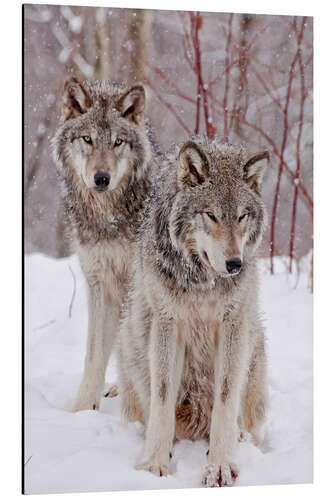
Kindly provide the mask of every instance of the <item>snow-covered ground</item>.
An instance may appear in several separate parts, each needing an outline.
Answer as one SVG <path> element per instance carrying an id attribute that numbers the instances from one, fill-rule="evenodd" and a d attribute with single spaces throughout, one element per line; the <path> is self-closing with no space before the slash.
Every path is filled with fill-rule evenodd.
<path id="1" fill-rule="evenodd" d="M 174 446 L 171 470 L 169 477 L 159 478 L 147 472 L 135 470 L 135 463 L 140 457 L 144 444 L 143 427 L 137 423 L 127 424 L 121 420 L 118 398 L 103 398 L 100 411 L 85 411 L 74 414 L 69 411 L 77 391 L 83 368 L 87 326 L 87 314 L 85 282 L 76 256 L 58 261 L 36 253 L 26 258 L 25 379 L 25 493 L 47 493 L 201 487 L 200 479 L 206 458 L 207 442 L 181 441 Z M 276 259 L 277 274 L 273 277 L 269 275 L 267 262 L 261 262 L 262 277 L 261 306 L 265 319 L 268 343 L 270 407 L 266 430 L 271 448 L 264 453 L 248 441 L 239 444 L 239 456 L 240 474 L 236 485 L 299 483 L 312 482 L 312 297 L 308 289 L 308 273 L 301 270 L 299 277 L 286 275 L 284 259 Z M 107 386 L 116 379 L 115 363 L 112 358 L 107 373 Z M 73 298 L 74 282 L 76 290 Z"/>

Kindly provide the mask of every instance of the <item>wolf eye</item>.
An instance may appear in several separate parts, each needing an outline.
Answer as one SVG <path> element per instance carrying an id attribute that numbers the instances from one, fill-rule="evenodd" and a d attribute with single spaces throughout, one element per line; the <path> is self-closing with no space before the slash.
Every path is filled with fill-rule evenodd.
<path id="1" fill-rule="evenodd" d="M 215 215 L 209 212 L 205 212 L 205 213 L 213 222 L 217 223 L 217 219 L 216 219 Z"/>
<path id="2" fill-rule="evenodd" d="M 83 136 L 82 139 L 88 144 L 92 144 L 92 140 L 90 136 Z"/>
<path id="3" fill-rule="evenodd" d="M 117 147 L 121 145 L 124 141 L 120 138 L 117 138 L 115 141 L 114 146 Z"/>
<path id="4" fill-rule="evenodd" d="M 240 222 L 247 217 L 248 217 L 249 214 L 247 213 L 245 213 L 239 217 L 238 220 Z"/>

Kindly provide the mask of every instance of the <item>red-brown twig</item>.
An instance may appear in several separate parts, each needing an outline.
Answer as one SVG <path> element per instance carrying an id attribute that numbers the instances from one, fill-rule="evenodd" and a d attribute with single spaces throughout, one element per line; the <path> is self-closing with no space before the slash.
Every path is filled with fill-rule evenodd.
<path id="1" fill-rule="evenodd" d="M 233 14 L 230 13 L 228 23 L 228 32 L 226 44 L 226 51 L 225 64 L 227 68 L 229 68 L 226 72 L 225 81 L 224 96 L 223 100 L 224 116 L 224 140 L 227 141 L 229 140 L 228 116 L 228 100 L 229 92 L 230 72 L 230 58 L 229 56 L 232 37 L 232 28 Z"/>
<path id="2" fill-rule="evenodd" d="M 185 123 L 174 109 L 172 105 L 165 100 L 156 88 L 152 83 L 150 79 L 145 76 L 145 80 L 147 84 L 151 89 L 154 93 L 159 101 L 170 111 L 178 122 L 190 136 L 191 132 Z"/>
<path id="3" fill-rule="evenodd" d="M 188 134 L 192 134 L 190 130 L 182 119 L 179 115 L 175 110 L 172 105 L 165 100 L 157 89 L 156 87 L 144 72 L 144 79 L 147 84 L 151 89 L 163 106 L 166 107 Z M 129 51 L 129 55 L 132 60 L 135 60 L 135 56 L 130 52 Z"/>
<path id="4" fill-rule="evenodd" d="M 283 107 L 280 100 L 275 97 L 272 93 L 272 92 L 267 83 L 267 80 L 263 78 L 259 72 L 256 69 L 254 64 L 250 63 L 252 72 L 256 77 L 263 87 L 265 91 L 282 112 L 284 112 Z"/>
<path id="5" fill-rule="evenodd" d="M 301 32 L 298 37 L 298 62 L 300 70 L 301 91 L 300 104 L 300 109 L 298 133 L 297 137 L 296 154 L 296 172 L 293 202 L 292 209 L 291 226 L 289 248 L 289 256 L 290 260 L 289 267 L 289 272 L 292 273 L 292 265 L 294 253 L 295 228 L 296 222 L 296 216 L 298 193 L 298 188 L 301 165 L 300 150 L 302 132 L 303 128 L 304 116 L 304 106 L 306 98 L 307 92 L 306 94 L 305 84 L 304 69 L 302 57 L 301 38 Z M 303 31 L 306 23 L 306 17 L 304 17 L 302 23 L 302 29 Z"/>
<path id="6" fill-rule="evenodd" d="M 258 126 L 261 130 L 262 128 L 262 112 L 259 106 L 258 101 L 258 95 L 256 89 L 254 89 L 255 97 L 256 113 L 258 117 Z M 258 146 L 259 150 L 261 150 L 263 149 L 262 140 L 262 136 L 259 132 L 258 134 Z"/>
<path id="7" fill-rule="evenodd" d="M 161 69 L 157 68 L 149 63 L 146 59 L 143 62 L 145 66 L 147 66 L 150 70 L 156 74 L 166 83 L 171 87 L 173 95 L 174 95 L 193 104 L 196 104 L 196 101 L 192 98 L 183 93 L 174 82 L 174 81 L 167 77 Z"/>
<path id="8" fill-rule="evenodd" d="M 259 133 L 267 142 L 271 148 L 271 152 L 278 158 L 289 177 L 294 184 L 296 176 L 284 159 L 282 159 L 279 151 L 275 143 L 271 137 L 261 128 L 257 125 L 250 122 L 243 117 L 238 113 L 235 112 L 234 117 L 243 124 Z M 313 211 L 313 201 L 307 189 L 303 183 L 299 180 L 298 186 L 307 203 L 307 205 L 312 217 Z M 216 110 L 219 115 L 223 116 L 224 113 L 223 106 L 219 101 L 210 94 L 210 97 L 213 104 L 217 106 L 220 110 Z"/>
<path id="9" fill-rule="evenodd" d="M 270 266 L 271 274 L 275 273 L 274 272 L 275 237 L 275 231 L 277 212 L 280 189 L 281 179 L 283 168 L 284 155 L 287 139 L 289 128 L 289 124 L 288 115 L 292 84 L 295 76 L 295 68 L 299 55 L 299 46 L 303 37 L 304 29 L 303 25 L 298 40 L 298 45 L 296 53 L 292 61 L 289 72 L 288 83 L 284 109 L 283 108 L 284 124 L 283 135 L 280 153 L 280 162 L 274 197 L 271 220 L 270 247 Z M 296 18 L 294 18 L 294 23 L 296 26 Z"/>
<path id="10" fill-rule="evenodd" d="M 204 115 L 205 119 L 206 131 L 208 137 L 213 137 L 213 129 L 211 125 L 211 120 L 209 115 L 208 104 L 207 88 L 204 83 L 202 75 L 201 52 L 199 35 L 199 31 L 202 26 L 202 18 L 199 11 L 195 14 L 190 12 L 191 26 L 191 32 L 194 49 L 195 57 L 195 69 L 197 77 L 197 109 L 196 120 L 195 133 L 199 133 L 200 119 L 200 112 L 201 96 L 202 96 Z"/>
<path id="11" fill-rule="evenodd" d="M 180 11 L 179 15 L 182 22 L 183 32 L 182 42 L 184 51 L 184 55 L 185 59 L 188 63 L 192 71 L 195 72 L 194 56 L 191 52 L 191 42 L 189 33 L 188 33 L 186 28 L 185 13 L 181 12 Z"/>

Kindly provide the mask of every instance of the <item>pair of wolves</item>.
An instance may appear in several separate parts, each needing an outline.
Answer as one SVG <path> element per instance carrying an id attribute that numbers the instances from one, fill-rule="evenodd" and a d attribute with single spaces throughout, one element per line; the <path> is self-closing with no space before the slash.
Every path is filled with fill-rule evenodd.
<path id="1" fill-rule="evenodd" d="M 61 180 L 63 200 L 82 267 L 88 283 L 89 309 L 88 340 L 84 374 L 73 410 L 98 408 L 108 360 L 113 346 L 117 343 L 119 386 L 122 408 L 128 419 L 141 421 L 147 429 L 144 454 L 137 467 L 161 475 L 167 475 L 174 439 L 209 439 L 209 452 L 202 480 L 208 486 L 232 485 L 238 473 L 234 458 L 239 432 L 250 431 L 255 437 L 263 421 L 267 400 L 266 363 L 264 335 L 258 312 L 258 285 L 256 254 L 265 225 L 265 211 L 260 196 L 260 187 L 268 159 L 267 151 L 251 157 L 245 148 L 202 137 L 194 137 L 162 157 L 154 145 L 149 125 L 144 116 L 145 94 L 143 86 L 138 84 L 128 89 L 108 82 L 82 83 L 74 79 L 65 85 L 63 104 L 63 120 L 54 139 L 54 154 Z"/>

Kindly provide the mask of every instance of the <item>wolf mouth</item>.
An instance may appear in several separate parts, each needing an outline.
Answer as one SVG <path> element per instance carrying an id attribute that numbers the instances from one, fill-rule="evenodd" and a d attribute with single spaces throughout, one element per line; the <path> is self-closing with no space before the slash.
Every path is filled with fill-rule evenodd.
<path id="1" fill-rule="evenodd" d="M 104 187 L 105 186 L 94 186 L 94 190 L 99 193 L 102 193 L 107 191 L 108 190 L 108 186 Z"/>

